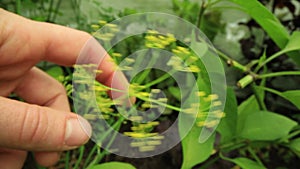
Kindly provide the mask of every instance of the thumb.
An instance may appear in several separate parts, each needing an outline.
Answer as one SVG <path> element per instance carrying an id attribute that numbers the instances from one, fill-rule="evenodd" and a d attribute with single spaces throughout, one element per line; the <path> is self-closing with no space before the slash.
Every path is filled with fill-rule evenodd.
<path id="1" fill-rule="evenodd" d="M 75 148 L 87 142 L 91 133 L 91 126 L 85 119 L 73 113 L 55 110 L 50 108 L 33 105 L 1 97 L 0 98 L 0 147 L 4 147 L 18 149 L 33 151 L 60 151 Z"/>

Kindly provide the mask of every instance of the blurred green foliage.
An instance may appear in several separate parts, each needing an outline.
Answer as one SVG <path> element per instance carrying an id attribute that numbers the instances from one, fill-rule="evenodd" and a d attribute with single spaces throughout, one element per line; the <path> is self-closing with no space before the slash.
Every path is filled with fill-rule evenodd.
<path id="1" fill-rule="evenodd" d="M 201 129 L 209 124 L 195 125 L 187 136 L 182 140 L 179 154 L 175 148 L 166 154 L 179 161 L 174 163 L 154 157 L 157 161 L 154 165 L 143 165 L 143 168 L 154 168 L 167 163 L 169 167 L 186 169 L 195 168 L 242 168 L 246 169 L 267 168 L 282 168 L 290 169 L 299 167 L 300 147 L 300 117 L 299 113 L 300 101 L 299 77 L 300 21 L 300 3 L 295 0 L 288 1 L 280 0 L 250 0 L 246 2 L 242 0 L 170 0 L 163 3 L 158 11 L 165 11 L 164 7 L 168 5 L 168 11 L 192 23 L 202 30 L 217 49 L 217 52 L 224 61 L 228 84 L 227 95 L 225 105 L 225 115 L 222 119 L 215 133 L 205 143 L 199 143 L 198 139 Z M 158 5 L 160 1 L 132 2 L 136 8 L 139 4 L 142 9 L 122 8 L 118 1 L 111 1 L 111 6 L 107 6 L 107 2 L 94 0 L 87 1 L 75 0 L 66 1 L 56 0 L 1 0 L 0 7 L 1 7 L 34 20 L 59 24 L 90 32 L 102 26 L 99 21 L 110 22 L 123 16 L 147 11 L 146 5 Z M 88 167 L 97 169 L 118 167 L 121 168 L 141 168 L 134 159 L 124 159 L 109 154 L 93 143 L 89 143 L 79 149 L 65 153 L 57 168 L 73 168 Z M 147 34 L 129 38 L 117 45 L 109 52 L 117 63 L 133 52 L 145 47 Z M 50 63 L 44 62 L 37 65 L 66 86 L 69 96 L 72 91 L 72 78 L 73 68 L 66 68 Z M 170 105 L 179 106 L 180 91 L 174 80 L 170 79 L 144 89 L 148 92 L 155 87 L 165 91 L 171 101 Z M 138 75 L 134 81 L 138 83 L 137 88 L 148 84 L 165 75 L 157 70 L 146 70 Z M 160 124 L 173 121 L 177 111 L 169 108 L 169 112 L 160 118 Z M 187 47 L 175 41 L 166 47 L 171 50 L 177 47 Z M 207 89 L 210 85 L 203 82 L 199 82 L 206 93 L 211 94 Z M 121 122 L 109 115 L 112 125 Z M 141 105 L 152 101 L 139 97 Z M 102 90 L 101 97 L 109 99 Z M 136 90 L 135 96 L 144 92 Z M 147 129 L 151 133 L 156 126 Z M 109 161 L 121 161 L 133 164 L 113 162 Z M 202 64 L 195 64 L 200 70 Z M 111 107 L 101 107 L 111 111 Z M 136 123 L 134 127 L 140 127 Z"/>

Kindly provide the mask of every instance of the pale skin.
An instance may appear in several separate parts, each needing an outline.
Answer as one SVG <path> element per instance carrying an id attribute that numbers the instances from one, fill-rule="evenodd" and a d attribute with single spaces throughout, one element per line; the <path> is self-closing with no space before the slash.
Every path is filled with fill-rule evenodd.
<path id="1" fill-rule="evenodd" d="M 23 165 L 28 151 L 34 152 L 36 161 L 41 165 L 46 166 L 54 165 L 59 159 L 59 152 L 75 148 L 87 142 L 91 133 L 90 127 L 87 123 L 84 132 L 78 121 L 78 115 L 70 111 L 69 105 L 64 87 L 58 82 L 39 69 L 35 67 L 37 63 L 44 60 L 65 66 L 70 66 L 74 65 L 82 47 L 91 36 L 87 33 L 69 28 L 52 24 L 32 21 L 6 11 L 0 8 L 0 132 L 0 160 L 1 168 L 6 169 L 20 169 Z M 102 51 L 102 56 L 104 59 L 98 67 L 102 72 L 97 79 L 106 85 L 110 86 L 114 72 L 114 66 L 110 59 L 109 55 Z M 27 102 L 21 102 L 7 98 L 13 92 Z M 95 43 L 91 43 L 92 48 L 97 48 L 103 50 L 99 44 Z M 90 55 L 98 55 L 93 50 Z M 67 131 L 67 128 L 71 124 L 72 129 Z M 123 75 L 118 75 L 120 79 L 124 79 Z M 117 87 L 123 90 L 123 85 Z"/>

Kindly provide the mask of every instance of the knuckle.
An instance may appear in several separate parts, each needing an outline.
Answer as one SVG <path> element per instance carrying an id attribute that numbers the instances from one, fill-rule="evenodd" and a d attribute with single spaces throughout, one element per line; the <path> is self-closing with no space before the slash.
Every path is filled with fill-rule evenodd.
<path id="1" fill-rule="evenodd" d="M 28 105 L 23 115 L 21 123 L 21 131 L 19 139 L 21 142 L 27 145 L 38 144 L 36 143 L 43 142 L 46 138 L 46 137 L 48 122 L 47 113 L 45 113 L 43 108 L 39 106 L 35 105 Z"/>

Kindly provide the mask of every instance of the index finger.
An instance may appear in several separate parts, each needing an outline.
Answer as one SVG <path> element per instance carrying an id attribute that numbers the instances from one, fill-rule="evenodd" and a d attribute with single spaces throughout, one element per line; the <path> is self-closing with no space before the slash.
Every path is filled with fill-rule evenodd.
<path id="1" fill-rule="evenodd" d="M 43 59 L 62 65 L 66 65 L 68 66 L 73 65 L 79 62 L 81 64 L 94 64 L 98 65 L 98 69 L 101 70 L 101 74 L 97 78 L 97 80 L 106 85 L 111 86 L 113 76 L 118 79 L 121 79 L 120 82 L 126 81 L 126 83 L 117 86 L 118 89 L 124 89 L 123 85 L 124 85 L 128 84 L 126 79 L 122 73 L 116 71 L 116 66 L 109 55 L 105 50 L 92 36 L 85 32 L 76 30 L 69 28 L 57 25 L 50 24 L 37 22 L 36 24 L 41 25 L 37 27 L 38 31 L 37 32 L 41 34 L 47 32 L 46 37 L 45 46 L 47 47 L 44 54 L 45 58 Z M 77 59 L 80 55 L 80 60 Z"/>

